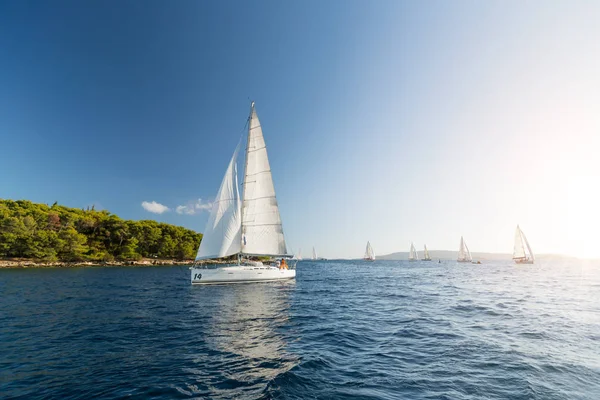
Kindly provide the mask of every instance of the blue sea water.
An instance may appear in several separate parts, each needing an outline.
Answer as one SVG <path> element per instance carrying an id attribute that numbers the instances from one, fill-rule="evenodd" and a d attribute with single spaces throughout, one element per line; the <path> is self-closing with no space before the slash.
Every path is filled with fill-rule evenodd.
<path id="1" fill-rule="evenodd" d="M 299 262 L 297 281 L 219 286 L 190 286 L 188 270 L 182 267 L 35 269 L 0 270 L 0 398 L 7 399 L 178 399 L 201 398 L 232 399 L 600 399 L 600 265 L 589 262 L 541 262 L 532 266 L 515 266 L 508 262 L 470 264 L 385 261 L 370 263 L 358 261 Z"/>

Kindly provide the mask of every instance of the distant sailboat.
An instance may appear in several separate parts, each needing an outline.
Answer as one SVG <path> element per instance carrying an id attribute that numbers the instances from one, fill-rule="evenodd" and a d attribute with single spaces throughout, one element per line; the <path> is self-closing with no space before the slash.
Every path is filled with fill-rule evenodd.
<path id="1" fill-rule="evenodd" d="M 460 247 L 459 250 L 457 262 L 472 262 L 472 258 L 469 250 L 462 236 L 461 237 Z"/>
<path id="2" fill-rule="evenodd" d="M 317 253 L 314 247 L 313 246 L 312 253 L 312 260 L 317 260 Z"/>
<path id="3" fill-rule="evenodd" d="M 410 251 L 409 256 L 409 261 L 418 261 L 418 254 L 415 248 L 413 243 L 411 243 Z"/>
<path id="4" fill-rule="evenodd" d="M 366 251 L 363 259 L 367 261 L 375 261 L 375 254 L 373 249 L 369 241 L 368 240 L 366 247 Z"/>
<path id="5" fill-rule="evenodd" d="M 300 260 L 298 261 L 302 260 L 301 249 L 299 249 L 297 256 L 297 260 Z"/>
<path id="6" fill-rule="evenodd" d="M 515 234 L 515 239 L 513 255 L 513 260 L 518 264 L 534 264 L 535 259 L 532 251 L 527 239 L 522 231 L 518 225 Z"/>
<path id="7" fill-rule="evenodd" d="M 191 284 L 204 284 L 267 281 L 296 278 L 296 271 L 292 268 L 288 269 L 284 258 L 289 258 L 285 241 L 262 129 L 255 110 L 253 101 L 251 107 L 248 127 L 243 192 L 243 196 L 240 200 L 238 184 L 237 165 L 238 148 L 236 149 L 226 171 L 212 208 L 197 255 L 196 260 L 226 259 L 237 255 L 236 265 L 216 264 L 203 266 L 195 265 L 191 268 Z M 282 259 L 280 267 L 265 265 L 259 261 L 252 261 L 250 257 L 266 257 Z"/>
<path id="8" fill-rule="evenodd" d="M 426 245 L 424 245 L 424 259 L 423 257 L 422 261 L 430 261 L 432 260 L 430 256 Z"/>

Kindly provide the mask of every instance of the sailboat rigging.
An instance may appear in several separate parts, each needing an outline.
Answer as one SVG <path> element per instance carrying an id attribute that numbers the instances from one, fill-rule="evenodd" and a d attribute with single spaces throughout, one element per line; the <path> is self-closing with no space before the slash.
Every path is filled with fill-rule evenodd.
<path id="1" fill-rule="evenodd" d="M 461 238 L 458 256 L 457 261 L 460 262 L 472 262 L 472 257 L 467 245 L 462 236 L 461 237 Z"/>
<path id="2" fill-rule="evenodd" d="M 513 260 L 518 264 L 534 264 L 535 259 L 532 251 L 528 241 L 521 229 L 517 226 L 515 234 L 515 240 L 513 254 Z"/>
<path id="3" fill-rule="evenodd" d="M 376 258 L 375 255 L 374 251 L 369 241 L 368 240 L 366 247 L 366 249 L 365 254 L 363 259 L 366 261 L 375 261 Z"/>
<path id="4" fill-rule="evenodd" d="M 238 145 L 230 161 L 213 205 L 196 258 L 196 263 L 203 260 L 224 259 L 237 255 L 236 265 L 210 264 L 201 267 L 197 265 L 191 268 L 191 284 L 205 284 L 264 281 L 296 278 L 295 264 L 288 268 L 286 259 L 291 257 L 287 251 L 266 148 L 261 125 L 252 101 L 248 129 L 242 197 L 240 202 L 237 174 Z M 269 257 L 282 259 L 278 267 L 251 260 L 252 257 Z"/>
<path id="5" fill-rule="evenodd" d="M 415 247 L 414 248 L 414 244 L 411 242 L 409 257 L 409 261 L 418 261 L 418 254 Z"/>
<path id="6" fill-rule="evenodd" d="M 432 260 L 430 256 L 426 245 L 424 245 L 424 259 L 423 257 L 422 261 L 430 261 Z"/>

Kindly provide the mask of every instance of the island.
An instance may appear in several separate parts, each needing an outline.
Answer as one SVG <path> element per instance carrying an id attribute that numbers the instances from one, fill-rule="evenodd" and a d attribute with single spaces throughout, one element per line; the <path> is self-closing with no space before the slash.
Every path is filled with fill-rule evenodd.
<path id="1" fill-rule="evenodd" d="M 25 200 L 12 200 L 0 199 L 0 267 L 65 266 L 90 265 L 160 265 L 191 264 L 203 235 L 187 228 L 149 220 L 136 221 L 123 219 L 105 210 L 95 210 L 94 206 L 82 209 L 63 206 L 56 203 L 52 205 L 37 203 Z"/>

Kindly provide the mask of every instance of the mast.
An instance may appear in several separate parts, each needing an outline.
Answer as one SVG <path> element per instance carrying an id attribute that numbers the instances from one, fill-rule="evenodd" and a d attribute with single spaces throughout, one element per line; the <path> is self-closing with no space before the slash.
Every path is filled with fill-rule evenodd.
<path id="1" fill-rule="evenodd" d="M 245 156 L 244 169 L 244 174 L 242 192 L 241 222 L 242 228 L 241 226 L 240 244 L 240 248 L 243 250 L 245 240 L 245 236 L 243 227 L 244 215 L 244 207 L 243 207 L 245 196 L 245 191 L 247 181 L 248 159 L 249 148 L 250 144 L 251 124 L 251 120 L 254 110 L 254 106 L 255 102 L 251 100 L 251 107 L 249 115 L 247 120 L 248 130 L 246 144 Z M 239 254 L 243 254 L 241 250 Z"/>

